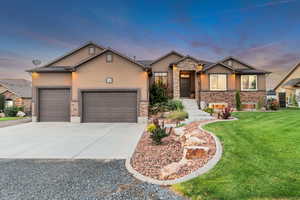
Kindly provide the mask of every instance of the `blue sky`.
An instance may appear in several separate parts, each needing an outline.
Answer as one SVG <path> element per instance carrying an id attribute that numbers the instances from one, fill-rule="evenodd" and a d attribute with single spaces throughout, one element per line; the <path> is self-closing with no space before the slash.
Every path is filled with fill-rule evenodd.
<path id="1" fill-rule="evenodd" d="M 266 70 L 277 72 L 286 71 L 300 61 L 300 0 L 225 0 L 221 1 L 203 0 L 184 0 L 180 1 L 170 0 L 133 1 L 129 0 L 117 1 L 112 0 L 108 1 L 97 0 L 81 1 L 58 1 L 54 0 L 48 1 L 29 0 L 23 1 L 12 0 L 8 1 L 1 0 L 0 15 L 0 77 L 28 77 L 24 70 L 32 67 L 32 59 L 39 59 L 44 63 L 88 41 L 94 41 L 105 46 L 109 46 L 122 52 L 129 56 L 135 56 L 139 59 L 153 59 L 171 50 L 175 50 L 184 54 L 188 54 L 204 60 L 215 61 L 229 55 L 236 56 L 249 63 Z"/>

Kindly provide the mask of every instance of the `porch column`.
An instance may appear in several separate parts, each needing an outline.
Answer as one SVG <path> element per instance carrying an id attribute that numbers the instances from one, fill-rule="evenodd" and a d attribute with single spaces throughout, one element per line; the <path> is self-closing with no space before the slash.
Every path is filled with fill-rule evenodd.
<path id="1" fill-rule="evenodd" d="M 175 99 L 179 99 L 180 97 L 180 79 L 179 74 L 180 76 L 180 71 L 176 66 L 175 64 L 173 67 L 173 98 Z"/>
<path id="2" fill-rule="evenodd" d="M 195 78 L 195 98 L 198 102 L 199 98 L 199 83 L 197 71 L 194 72 Z"/>

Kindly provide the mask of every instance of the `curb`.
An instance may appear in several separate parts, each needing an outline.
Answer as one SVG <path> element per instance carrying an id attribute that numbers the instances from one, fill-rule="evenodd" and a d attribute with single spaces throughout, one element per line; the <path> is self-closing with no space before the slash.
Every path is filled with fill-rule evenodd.
<path id="1" fill-rule="evenodd" d="M 142 181 L 154 184 L 161 185 L 169 185 L 176 184 L 187 181 L 203 174 L 206 173 L 214 167 L 218 162 L 221 158 L 223 152 L 221 143 L 219 139 L 212 133 L 202 128 L 204 125 L 217 122 L 239 120 L 236 118 L 232 119 L 226 120 L 215 120 L 207 122 L 204 123 L 199 126 L 199 129 L 206 132 L 211 135 L 214 139 L 216 144 L 216 152 L 212 159 L 207 162 L 204 166 L 189 174 L 185 176 L 178 178 L 174 180 L 166 180 L 164 181 L 155 179 L 142 175 L 131 166 L 131 158 L 127 158 L 125 164 L 126 167 L 129 172 L 136 178 Z"/>

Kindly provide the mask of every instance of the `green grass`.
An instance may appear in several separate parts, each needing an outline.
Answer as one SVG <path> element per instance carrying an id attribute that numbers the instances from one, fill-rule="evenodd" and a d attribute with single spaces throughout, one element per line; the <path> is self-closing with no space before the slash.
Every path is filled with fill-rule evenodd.
<path id="1" fill-rule="evenodd" d="M 15 120 L 21 119 L 24 117 L 3 117 L 5 118 L 0 118 L 0 121 L 4 121 Z"/>
<path id="2" fill-rule="evenodd" d="M 300 199 L 300 109 L 287 109 L 276 112 L 242 112 L 233 114 L 241 120 L 226 122 L 219 122 L 211 124 L 205 126 L 205 129 L 213 132 L 219 137 L 223 144 L 224 152 L 222 159 L 211 171 L 190 181 L 172 186 L 175 190 L 192 199 L 197 200 L 242 200 L 247 199 L 251 200 L 292 199 Z"/>

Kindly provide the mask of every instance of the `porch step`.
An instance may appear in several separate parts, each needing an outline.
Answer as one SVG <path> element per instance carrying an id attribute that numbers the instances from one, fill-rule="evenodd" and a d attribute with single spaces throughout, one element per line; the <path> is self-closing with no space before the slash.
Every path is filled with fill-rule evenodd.
<path id="1" fill-rule="evenodd" d="M 199 109 L 197 102 L 195 99 L 181 99 L 182 102 L 184 106 L 185 111 L 188 113 L 189 117 L 183 122 L 187 124 L 192 122 L 206 120 L 210 120 L 215 119 L 214 117 L 210 116 L 211 115 Z"/>

